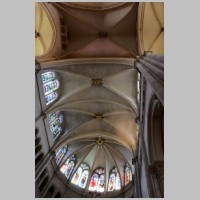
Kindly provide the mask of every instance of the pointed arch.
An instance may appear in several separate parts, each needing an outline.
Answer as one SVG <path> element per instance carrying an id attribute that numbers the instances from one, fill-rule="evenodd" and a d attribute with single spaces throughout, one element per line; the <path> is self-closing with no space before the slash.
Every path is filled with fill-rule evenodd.
<path id="1" fill-rule="evenodd" d="M 60 149 L 59 150 L 56 154 L 55 158 L 57 166 L 58 164 L 59 166 L 59 164 L 67 152 L 67 146 L 63 147 Z"/>
<path id="2" fill-rule="evenodd" d="M 56 92 L 58 89 L 60 85 L 60 82 L 56 79 L 55 78 L 55 72 L 49 71 L 42 73 L 41 76 L 42 81 L 43 85 L 43 91 L 44 93 L 46 106 L 47 106 L 53 102 L 58 98 L 58 93 Z"/>
<path id="3" fill-rule="evenodd" d="M 61 166 L 60 171 L 65 175 L 68 180 L 75 166 L 76 157 L 75 159 L 74 155 L 72 155 L 72 156 L 68 158 L 66 162 Z"/>
<path id="4" fill-rule="evenodd" d="M 104 192 L 105 178 L 105 170 L 102 168 L 97 168 L 93 173 L 92 177 L 91 178 L 89 188 L 88 190 L 91 191 L 96 192 L 94 191 L 99 192 Z"/>
<path id="5" fill-rule="evenodd" d="M 62 130 L 61 123 L 62 125 L 63 119 L 63 115 L 59 112 L 61 111 L 55 111 L 57 112 L 53 112 L 48 115 L 48 120 L 50 125 L 50 129 L 53 137 L 53 141 L 61 134 Z"/>
<path id="6" fill-rule="evenodd" d="M 116 167 L 115 167 L 111 170 L 109 178 L 109 182 L 107 190 L 108 192 L 121 189 L 121 183 L 118 171 Z"/>

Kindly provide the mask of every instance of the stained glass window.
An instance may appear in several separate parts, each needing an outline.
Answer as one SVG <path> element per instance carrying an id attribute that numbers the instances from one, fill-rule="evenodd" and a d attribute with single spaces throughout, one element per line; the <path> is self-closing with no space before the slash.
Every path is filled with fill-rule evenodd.
<path id="1" fill-rule="evenodd" d="M 104 190 L 105 179 L 104 170 L 103 168 L 98 168 L 100 169 L 96 169 L 92 176 L 89 187 L 89 190 L 92 191 L 103 192 Z"/>
<path id="2" fill-rule="evenodd" d="M 58 111 L 56 112 L 52 112 L 54 113 L 49 114 L 48 119 L 49 119 L 49 123 L 53 122 L 60 114 L 60 112 Z"/>
<path id="3" fill-rule="evenodd" d="M 84 170 L 78 184 L 79 187 L 84 188 L 85 188 L 89 174 L 89 171 L 88 170 Z"/>
<path id="4" fill-rule="evenodd" d="M 62 129 L 63 128 L 59 127 L 53 132 L 53 140 L 55 140 L 56 139 L 59 134 L 60 136 L 61 131 L 62 133 Z"/>
<path id="5" fill-rule="evenodd" d="M 68 179 L 73 169 L 75 164 L 74 161 L 70 161 L 65 172 L 65 175 L 67 178 Z"/>
<path id="6" fill-rule="evenodd" d="M 114 191 L 115 187 L 115 175 L 113 172 L 110 176 L 109 182 L 108 191 Z"/>
<path id="7" fill-rule="evenodd" d="M 127 185 L 132 179 L 132 173 L 129 165 L 127 163 L 125 166 L 125 185 Z"/>
<path id="8" fill-rule="evenodd" d="M 45 96 L 45 100 L 47 106 L 48 105 L 57 99 L 58 96 L 57 92 L 52 92 L 52 93 Z"/>
<path id="9" fill-rule="evenodd" d="M 56 153 L 56 157 L 55 157 L 57 165 L 59 164 L 66 153 L 67 151 L 67 149 L 68 148 L 64 147 L 62 148 Z"/>
<path id="10" fill-rule="evenodd" d="M 43 84 L 44 94 L 47 95 L 58 89 L 59 85 L 59 84 L 58 80 L 53 80 L 55 81 L 50 81 L 46 83 Z"/>
<path id="11" fill-rule="evenodd" d="M 64 116 L 60 115 L 50 124 L 51 132 L 54 132 L 59 126 L 63 121 L 63 117 Z"/>
<path id="12" fill-rule="evenodd" d="M 73 154 L 70 158 L 68 158 L 66 162 L 61 166 L 60 170 L 64 175 L 65 173 L 65 175 L 67 178 L 67 180 L 70 176 L 74 168 L 75 164 L 75 158 Z"/>
<path id="13" fill-rule="evenodd" d="M 104 190 L 104 183 L 105 175 L 104 174 L 100 175 L 100 176 L 97 187 L 97 192 L 103 192 Z"/>
<path id="14" fill-rule="evenodd" d="M 62 165 L 60 169 L 61 172 L 64 173 L 65 173 L 65 171 L 68 165 L 66 164 L 68 163 L 66 163 Z"/>
<path id="15" fill-rule="evenodd" d="M 71 181 L 73 184 L 77 185 L 82 188 L 85 188 L 86 183 L 88 178 L 89 172 L 89 167 L 84 163 L 83 162 L 76 172 L 73 177 Z"/>
<path id="16" fill-rule="evenodd" d="M 50 129 L 53 135 L 53 139 L 54 141 L 57 137 L 62 131 L 61 124 L 63 121 L 63 115 L 61 115 L 59 111 L 55 112 L 54 112 L 50 114 L 49 114 L 48 118 L 50 123 Z"/>
<path id="17" fill-rule="evenodd" d="M 119 175 L 119 173 L 117 173 L 116 176 L 115 189 L 116 190 L 122 189 L 121 188 L 121 183 Z"/>
<path id="18" fill-rule="evenodd" d="M 53 102 L 57 99 L 58 95 L 56 91 L 59 87 L 59 82 L 58 80 L 54 80 L 55 76 L 55 73 L 53 72 L 46 72 L 41 74 L 42 77 L 43 87 L 45 98 L 46 105 L 48 105 Z"/>
<path id="19" fill-rule="evenodd" d="M 117 168 L 115 166 L 114 170 L 113 168 L 110 174 L 109 182 L 108 187 L 108 191 L 112 191 L 121 189 L 121 183 L 119 175 L 118 171 L 117 173 Z"/>
<path id="20" fill-rule="evenodd" d="M 93 174 L 93 175 L 90 182 L 89 189 L 91 191 L 96 191 L 98 180 L 99 179 L 98 174 L 94 173 L 96 174 Z"/>
<path id="21" fill-rule="evenodd" d="M 42 74 L 42 82 L 45 83 L 54 79 L 55 75 L 55 73 L 53 72 L 46 72 Z"/>
<path id="22" fill-rule="evenodd" d="M 83 170 L 82 167 L 81 168 L 80 166 L 74 175 L 71 182 L 76 185 L 77 185 L 81 176 Z"/>

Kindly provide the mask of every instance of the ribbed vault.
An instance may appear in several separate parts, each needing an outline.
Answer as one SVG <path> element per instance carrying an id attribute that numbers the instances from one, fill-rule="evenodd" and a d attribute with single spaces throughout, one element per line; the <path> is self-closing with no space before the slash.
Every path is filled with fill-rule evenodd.
<path id="1" fill-rule="evenodd" d="M 53 21 L 48 11 L 43 4 L 39 3 L 36 2 L 35 5 L 35 56 L 39 56 L 43 55 L 49 51 L 55 41 L 55 37 L 56 33 L 55 27 L 53 23 Z"/>
<path id="2" fill-rule="evenodd" d="M 59 97 L 55 103 L 44 108 L 47 117 L 51 112 L 60 111 L 63 116 L 63 132 L 57 140 L 53 147 L 55 151 L 64 146 L 68 145 L 68 152 L 60 165 L 70 156 L 74 155 L 77 160 L 76 166 L 74 172 L 77 170 L 81 163 L 86 163 L 90 168 L 91 173 L 96 167 L 103 167 L 105 170 L 106 188 L 109 180 L 109 173 L 115 166 L 119 172 L 122 188 L 124 185 L 124 167 L 126 163 L 130 164 L 137 146 L 137 127 L 135 121 L 138 111 L 137 92 L 138 76 L 137 71 L 129 64 L 98 62 L 98 60 L 94 63 L 85 61 L 81 64 L 62 65 L 54 65 L 54 67 L 47 68 L 42 66 L 42 73 L 49 71 L 55 72 L 56 76 L 60 83 L 60 93 Z M 98 138 L 102 138 L 105 142 L 101 145 L 97 144 Z"/>
<path id="3" fill-rule="evenodd" d="M 164 2 L 148 2 L 144 3 L 140 3 L 139 5 L 138 20 L 138 35 L 140 43 L 139 44 L 139 48 L 143 51 L 153 51 L 153 53 L 157 54 L 164 55 Z"/>
<path id="4" fill-rule="evenodd" d="M 56 3 L 52 3 L 57 9 L 60 14 L 66 22 L 68 39 L 68 45 L 66 49 L 66 53 L 60 57 L 65 58 L 103 57 L 133 57 L 135 58 L 137 54 L 136 29 L 137 11 L 138 3 L 127 3 L 111 4 L 106 7 L 106 4 L 102 4 L 93 9 L 88 9 L 84 6 L 80 4 L 74 4 L 61 2 L 59 3 L 54 2 Z"/>
<path id="5" fill-rule="evenodd" d="M 63 115 L 62 132 L 55 140 L 50 142 L 52 150 L 56 151 L 65 146 L 68 148 L 67 153 L 60 164 L 60 166 L 73 154 L 76 159 L 76 164 L 73 173 L 77 170 L 81 163 L 86 163 L 90 169 L 89 179 L 96 168 L 101 167 L 105 169 L 105 184 L 107 189 L 111 170 L 116 166 L 121 182 L 122 189 L 124 186 L 124 167 L 127 162 L 130 166 L 135 153 L 138 139 L 137 130 L 135 119 L 138 115 L 138 72 L 133 66 L 138 54 L 137 45 L 137 25 L 138 3 L 131 2 L 129 3 L 92 3 L 49 2 L 44 5 L 48 8 L 50 4 L 55 8 L 60 18 L 61 30 L 61 38 L 67 38 L 66 47 L 52 59 L 60 61 L 47 62 L 40 65 L 41 70 L 38 74 L 39 83 L 42 85 L 41 74 L 50 71 L 56 73 L 55 77 L 59 82 L 58 97 L 56 101 L 47 106 L 42 102 L 42 109 L 47 117 L 45 122 L 48 126 L 48 115 L 54 112 L 59 111 Z M 104 141 L 101 145 L 97 142 L 100 138 Z M 119 193 L 122 191 L 115 191 L 114 194 Z M 42 86 L 39 92 L 43 92 Z M 43 100 L 44 95 L 42 93 L 41 98 Z M 88 192 L 88 184 L 85 191 Z M 67 180 L 65 184 L 70 184 Z M 106 192 L 103 193 L 107 196 Z"/>
<path id="6" fill-rule="evenodd" d="M 105 169 L 105 173 L 106 177 L 105 182 L 106 186 L 105 187 L 107 188 L 109 180 L 110 171 L 115 167 L 116 167 L 119 173 L 120 178 L 121 182 L 121 187 L 124 187 L 124 167 L 126 163 L 130 164 L 131 165 L 130 161 L 132 157 L 132 152 L 128 150 L 120 144 L 116 144 L 114 141 L 110 140 L 104 140 L 103 136 L 102 138 L 105 142 L 101 145 L 97 144 L 98 137 L 97 137 L 92 141 L 79 141 L 71 143 L 69 141 L 68 146 L 68 152 L 67 154 L 61 163 L 60 166 L 66 161 L 66 158 L 74 154 L 77 160 L 77 161 L 76 165 L 74 169 L 74 173 L 77 170 L 81 163 L 87 163 L 90 169 L 90 176 L 92 175 L 92 171 L 93 171 L 97 168 L 101 167 Z M 115 191 L 115 193 L 120 193 L 120 191 Z M 85 191 L 89 190 L 85 187 Z"/>

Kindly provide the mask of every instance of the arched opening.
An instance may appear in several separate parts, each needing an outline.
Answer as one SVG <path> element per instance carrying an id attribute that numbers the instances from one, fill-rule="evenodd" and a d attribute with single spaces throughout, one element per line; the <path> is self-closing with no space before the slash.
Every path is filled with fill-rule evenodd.
<path id="1" fill-rule="evenodd" d="M 155 95 L 153 95 L 150 103 L 148 115 L 148 142 L 149 152 L 148 150 L 149 155 L 150 173 L 154 195 L 156 197 L 164 197 L 164 108 L 162 104 L 159 100 Z"/>

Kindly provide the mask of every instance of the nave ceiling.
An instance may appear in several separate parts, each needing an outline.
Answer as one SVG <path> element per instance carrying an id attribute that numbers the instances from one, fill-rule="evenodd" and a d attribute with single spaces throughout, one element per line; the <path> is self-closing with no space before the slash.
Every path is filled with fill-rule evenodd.
<path id="1" fill-rule="evenodd" d="M 37 75 L 41 98 L 42 109 L 47 116 L 53 112 L 60 111 L 63 116 L 63 134 L 53 142 L 47 118 L 45 121 L 48 133 L 50 146 L 54 151 L 66 145 L 68 146 L 68 151 L 66 157 L 74 154 L 77 159 L 77 164 L 76 169 L 82 162 L 87 163 L 92 171 L 97 167 L 103 167 L 106 172 L 106 183 L 108 184 L 109 171 L 116 166 L 120 174 L 121 182 L 123 187 L 124 173 L 124 166 L 126 162 L 131 165 L 131 161 L 137 148 L 138 137 L 135 119 L 138 115 L 138 107 L 139 79 L 137 70 L 134 67 L 134 62 L 140 54 L 142 48 L 138 48 L 138 34 L 142 35 L 141 30 L 147 29 L 138 29 L 138 19 L 139 15 L 138 10 L 139 3 L 61 3 L 56 2 L 52 3 L 39 3 L 48 10 L 49 22 L 42 13 L 41 9 L 36 12 L 36 32 L 41 30 L 37 27 L 47 26 L 49 31 L 39 34 L 48 39 L 49 49 L 47 48 L 46 52 L 36 49 L 36 58 L 40 63 L 41 70 Z M 41 74 L 49 71 L 55 72 L 56 76 L 55 79 L 59 80 L 58 98 L 55 102 L 47 106 L 45 105 L 43 88 L 41 78 Z M 151 39 L 147 38 L 147 43 L 144 38 L 144 48 L 153 48 L 149 41 Z M 102 139 L 103 143 L 101 145 L 97 143 L 98 139 Z M 36 38 L 36 48 L 41 39 Z M 142 15 L 146 19 L 148 16 Z M 152 35 L 152 40 L 156 40 Z"/>
<path id="2" fill-rule="evenodd" d="M 59 80 L 60 85 L 58 93 L 59 97 L 57 101 L 50 106 L 46 106 L 44 101 L 42 105 L 47 116 L 53 112 L 60 111 L 64 117 L 63 127 L 64 131 L 61 137 L 57 139 L 55 143 L 50 139 L 52 147 L 57 150 L 67 144 L 70 154 L 74 154 L 78 161 L 77 164 L 83 162 L 88 164 L 92 172 L 97 166 L 105 168 L 108 182 L 108 173 L 116 166 L 120 174 L 121 180 L 124 180 L 124 167 L 126 163 L 131 164 L 131 160 L 137 147 L 137 126 L 135 122 L 135 118 L 138 112 L 137 107 L 138 102 L 137 95 L 138 74 L 131 64 L 107 63 L 99 61 L 95 63 L 83 61 L 79 64 L 65 64 L 65 61 L 59 61 L 54 67 L 46 68 L 48 63 L 42 64 L 43 69 L 38 73 L 38 78 L 41 82 L 38 84 L 42 84 L 41 78 L 41 74 L 50 71 L 54 72 L 56 75 L 55 79 Z M 101 85 L 95 85 L 92 79 L 101 79 Z M 102 145 L 97 144 L 99 137 L 104 141 Z M 45 121 L 47 127 L 49 127 L 48 117 Z M 43 93 L 43 88 L 41 87 L 39 92 Z M 46 129 L 50 132 L 50 129 Z"/>

